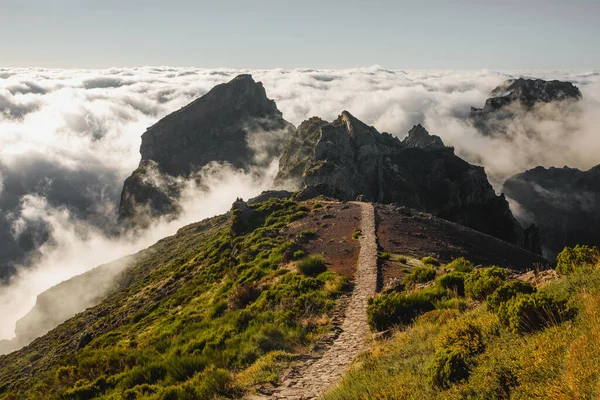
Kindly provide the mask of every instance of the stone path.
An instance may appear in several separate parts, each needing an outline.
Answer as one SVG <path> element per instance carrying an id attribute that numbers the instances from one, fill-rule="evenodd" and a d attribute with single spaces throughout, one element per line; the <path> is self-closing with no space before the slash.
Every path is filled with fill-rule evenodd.
<path id="1" fill-rule="evenodd" d="M 370 338 L 366 312 L 368 298 L 375 295 L 378 278 L 377 259 L 377 251 L 374 209 L 371 203 L 356 202 L 361 208 L 361 226 L 360 249 L 354 289 L 350 297 L 342 300 L 343 304 L 347 302 L 345 316 L 341 318 L 334 316 L 334 329 L 319 342 L 311 354 L 305 356 L 293 365 L 283 377 L 280 385 L 267 395 L 253 395 L 246 398 L 254 400 L 267 399 L 302 400 L 315 399 L 340 380 L 355 357 L 360 353 L 368 349 Z"/>

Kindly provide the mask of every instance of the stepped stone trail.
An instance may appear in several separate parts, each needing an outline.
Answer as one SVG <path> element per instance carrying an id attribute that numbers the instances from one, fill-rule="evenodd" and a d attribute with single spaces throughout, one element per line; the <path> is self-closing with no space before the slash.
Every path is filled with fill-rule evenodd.
<path id="1" fill-rule="evenodd" d="M 345 317 L 341 323 L 334 318 L 334 329 L 323 340 L 325 346 L 331 344 L 322 354 L 304 356 L 299 362 L 295 363 L 282 379 L 281 385 L 266 397 L 256 395 L 247 397 L 247 399 L 268 399 L 303 400 L 314 399 L 325 392 L 340 380 L 355 357 L 362 352 L 368 349 L 370 338 L 366 311 L 368 298 L 376 294 L 378 275 L 374 208 L 371 203 L 357 203 L 361 208 L 361 224 L 360 249 L 354 289 L 348 299 L 342 299 L 342 302 L 347 302 Z M 314 350 L 317 350 L 322 343 L 317 343 Z"/>

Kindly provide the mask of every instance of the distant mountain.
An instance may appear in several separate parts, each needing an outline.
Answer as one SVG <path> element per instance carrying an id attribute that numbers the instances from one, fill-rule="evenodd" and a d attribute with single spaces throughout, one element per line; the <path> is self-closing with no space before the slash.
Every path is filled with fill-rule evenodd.
<path id="1" fill-rule="evenodd" d="M 302 189 L 297 198 L 309 198 L 321 194 L 343 200 L 353 200 L 358 198 L 381 203 L 396 203 L 431 213 L 521 246 L 531 242 L 520 225 L 514 218 L 503 195 L 497 196 L 488 181 L 483 168 L 469 164 L 455 155 L 453 149 L 445 146 L 439 137 L 430 135 L 421 125 L 413 127 L 403 142 L 387 133 L 379 133 L 376 129 L 361 122 L 345 110 L 334 122 L 328 123 L 316 117 L 303 122 L 284 150 L 280 162 L 280 170 L 274 185 L 282 187 L 296 185 Z"/>
<path id="2" fill-rule="evenodd" d="M 181 181 L 177 178 L 187 178 L 208 164 L 215 162 L 231 164 L 234 168 L 247 170 L 252 166 L 266 164 L 279 155 L 294 127 L 283 118 L 274 101 L 267 98 L 263 84 L 254 81 L 250 75 L 239 75 L 230 82 L 216 86 L 203 96 L 179 110 L 165 117 L 149 128 L 142 136 L 140 165 L 125 182 L 121 196 L 119 212 L 120 219 L 131 219 L 145 209 L 152 215 L 163 215 L 177 212 L 177 201 L 181 188 Z"/>
<path id="3" fill-rule="evenodd" d="M 537 105 L 545 103 L 558 103 L 579 101 L 582 97 L 580 90 L 572 83 L 555 80 L 547 81 L 540 79 L 528 79 L 520 78 L 506 81 L 492 91 L 483 108 L 471 108 L 470 116 L 474 124 L 484 135 L 502 135 L 505 130 L 505 122 L 518 117 L 531 110 Z"/>
<path id="4" fill-rule="evenodd" d="M 14 339 L 8 340 L 0 340 L 0 354 L 4 354 L 18 349 L 28 344 L 36 338 L 46 333 L 61 323 L 86 309 L 98 303 L 114 285 L 120 273 L 134 262 L 135 256 L 128 256 L 123 258 L 97 267 L 85 273 L 62 282 L 52 287 L 38 296 L 35 305 L 31 311 L 16 323 Z"/>
<path id="5" fill-rule="evenodd" d="M 523 222 L 533 222 L 540 228 L 544 250 L 549 257 L 553 257 L 566 246 L 572 246 L 579 244 L 600 245 L 600 165 L 586 171 L 568 167 L 558 168 L 550 168 L 538 167 L 513 176 L 505 182 L 503 190 L 507 197 L 517 202 L 524 213 L 520 217 Z"/>

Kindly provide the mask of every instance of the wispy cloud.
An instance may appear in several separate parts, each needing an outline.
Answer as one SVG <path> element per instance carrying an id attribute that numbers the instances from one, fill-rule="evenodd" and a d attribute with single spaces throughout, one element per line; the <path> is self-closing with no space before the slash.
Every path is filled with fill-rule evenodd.
<path id="1" fill-rule="evenodd" d="M 32 227 L 45 226 L 51 238 L 39 248 L 38 256 L 19 268 L 10 285 L 0 288 L 0 337 L 11 337 L 15 322 L 33 306 L 37 294 L 60 281 L 145 247 L 184 224 L 225 211 L 237 196 L 249 197 L 268 187 L 274 171 L 273 163 L 267 170 L 270 174 L 244 173 L 215 165 L 202 171 L 209 190 L 201 193 L 188 186 L 182 201 L 183 215 L 176 221 L 159 221 L 141 237 L 122 236 L 116 227 L 115 211 L 123 181 L 138 165 L 141 134 L 157 120 L 240 73 L 251 73 L 255 79 L 263 82 L 269 97 L 275 100 L 285 119 L 296 125 L 314 115 L 333 121 L 342 110 L 349 110 L 358 119 L 402 138 L 414 124 L 423 123 L 430 132 L 439 136 L 466 159 L 484 166 L 498 190 L 507 176 L 538 165 L 588 168 L 600 162 L 600 117 L 597 112 L 600 101 L 600 73 L 595 71 L 391 71 L 375 66 L 345 70 L 243 70 L 152 67 L 100 70 L 51 70 L 32 68 L 0 69 L 0 220 L 0 227 L 12 226 L 12 236 Z M 521 75 L 573 81 L 582 90 L 584 98 L 576 115 L 558 110 L 539 109 L 510 126 L 509 140 L 484 137 L 478 134 L 467 119 L 470 106 L 481 107 L 490 91 L 507 78 Z"/>

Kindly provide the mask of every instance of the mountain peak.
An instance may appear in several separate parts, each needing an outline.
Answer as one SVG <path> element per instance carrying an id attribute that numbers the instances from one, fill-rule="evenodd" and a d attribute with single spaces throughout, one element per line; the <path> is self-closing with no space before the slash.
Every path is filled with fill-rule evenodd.
<path id="1" fill-rule="evenodd" d="M 554 80 L 550 81 L 539 79 L 531 79 L 519 78 L 507 80 L 491 91 L 490 96 L 486 101 L 483 108 L 472 107 L 470 116 L 476 128 L 484 135 L 495 135 L 506 133 L 507 121 L 523 116 L 526 112 L 530 111 L 539 103 L 556 103 L 560 105 L 554 112 L 570 113 L 572 104 L 583 98 L 580 90 L 570 82 Z"/>
<path id="2" fill-rule="evenodd" d="M 174 177 L 188 177 L 212 162 L 227 163 L 238 169 L 247 169 L 261 162 L 269 162 L 280 155 L 281 150 L 295 128 L 284 120 L 274 101 L 268 98 L 262 83 L 254 81 L 250 74 L 237 75 L 230 81 L 216 86 L 199 98 L 177 111 L 168 115 L 149 128 L 142 136 L 140 167 L 126 180 L 121 198 L 120 217 L 130 217 L 139 206 L 149 205 L 153 215 L 163 215 L 162 209 L 171 210 L 172 196 L 177 194 L 177 187 L 173 189 L 166 200 L 162 189 L 152 185 L 157 179 L 148 179 L 145 166 L 154 165 L 153 171 L 162 175 L 163 181 L 170 181 Z M 252 140 L 254 134 L 262 134 L 268 132 L 273 134 L 268 144 L 260 140 Z"/>
<path id="3" fill-rule="evenodd" d="M 431 135 L 421 124 L 417 124 L 412 127 L 409 131 L 407 135 L 402 142 L 406 147 L 416 147 L 424 149 L 433 149 L 446 148 L 441 138 L 435 135 Z"/>
<path id="4" fill-rule="evenodd" d="M 384 134 L 358 120 L 345 110 L 332 124 L 317 120 L 312 123 L 303 122 L 294 139 L 289 142 L 280 159 L 280 169 L 274 184 L 280 187 L 286 187 L 287 182 L 294 182 L 301 189 L 296 198 L 307 199 L 322 195 L 343 200 L 365 199 L 383 203 L 395 203 L 434 213 L 515 244 L 523 245 L 523 231 L 511 214 L 508 204 L 504 198 L 496 195 L 488 181 L 483 168 L 467 163 L 446 148 L 440 138 L 429 134 L 422 125 L 413 126 L 403 145 L 397 138 Z M 422 151 L 415 151 L 408 147 L 418 148 Z"/>
<path id="5" fill-rule="evenodd" d="M 517 103 L 527 108 L 531 108 L 537 103 L 541 102 L 546 103 L 567 100 L 578 100 L 582 98 L 582 94 L 578 88 L 570 82 L 554 80 L 550 81 L 546 81 L 541 79 L 531 79 L 520 78 L 516 79 L 510 79 L 504 82 L 489 93 L 491 97 L 487 99 L 483 109 L 472 108 L 473 113 L 483 114 L 497 111 L 513 103 Z"/>
<path id="6" fill-rule="evenodd" d="M 517 101 L 529 107 L 533 106 L 537 102 L 547 102 L 560 101 L 569 99 L 578 100 L 582 98 L 582 94 L 578 88 L 570 82 L 554 80 L 550 81 L 546 81 L 541 79 L 531 79 L 520 78 L 508 80 L 493 90 L 490 94 L 495 97 L 507 97 L 513 101 Z"/>

